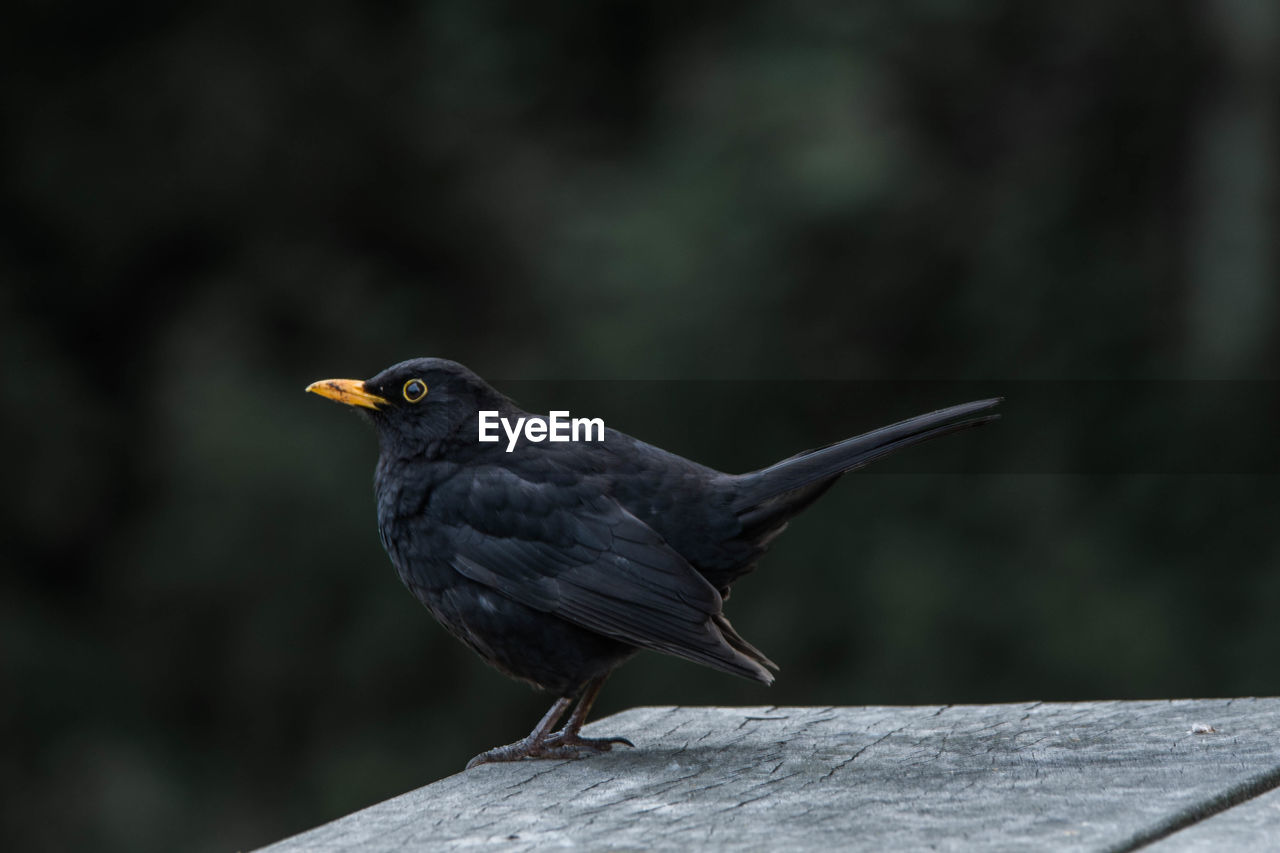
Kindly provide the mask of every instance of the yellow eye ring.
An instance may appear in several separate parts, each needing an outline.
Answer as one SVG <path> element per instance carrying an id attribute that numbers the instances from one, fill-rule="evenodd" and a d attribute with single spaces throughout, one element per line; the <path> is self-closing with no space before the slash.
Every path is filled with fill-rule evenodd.
<path id="1" fill-rule="evenodd" d="M 420 379 L 415 378 L 405 381 L 402 391 L 404 399 L 411 403 L 416 403 L 426 396 L 428 389 L 425 383 Z"/>

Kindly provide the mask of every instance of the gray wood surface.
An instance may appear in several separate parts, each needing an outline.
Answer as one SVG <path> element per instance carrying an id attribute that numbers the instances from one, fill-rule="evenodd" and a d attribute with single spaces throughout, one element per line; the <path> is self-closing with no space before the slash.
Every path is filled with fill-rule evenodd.
<path id="1" fill-rule="evenodd" d="M 1147 849 L 1154 853 L 1272 853 L 1280 849 L 1280 790 L 1273 790 L 1228 809 L 1159 840 Z"/>
<path id="2" fill-rule="evenodd" d="M 862 850 L 1135 850 L 1280 849 L 1280 801 L 1272 790 L 1280 783 L 1280 698 L 962 706 L 837 708 L 637 708 L 594 723 L 586 734 L 628 736 L 638 747 L 584 760 L 487 765 L 442 780 L 265 848 L 271 851 L 374 851 L 492 847 L 520 851 L 574 846 L 587 849 Z"/>

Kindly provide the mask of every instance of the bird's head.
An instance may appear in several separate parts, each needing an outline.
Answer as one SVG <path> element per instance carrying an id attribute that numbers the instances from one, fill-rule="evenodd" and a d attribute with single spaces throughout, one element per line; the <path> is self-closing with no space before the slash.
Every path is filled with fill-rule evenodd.
<path id="1" fill-rule="evenodd" d="M 434 358 L 419 358 L 402 362 L 384 370 L 368 380 L 334 379 L 317 381 L 306 387 L 307 391 L 353 407 L 375 425 L 383 451 L 410 454 L 422 453 L 430 445 L 470 424 L 473 436 L 478 411 L 482 409 L 505 410 L 513 404 L 463 365 L 449 360 Z"/>

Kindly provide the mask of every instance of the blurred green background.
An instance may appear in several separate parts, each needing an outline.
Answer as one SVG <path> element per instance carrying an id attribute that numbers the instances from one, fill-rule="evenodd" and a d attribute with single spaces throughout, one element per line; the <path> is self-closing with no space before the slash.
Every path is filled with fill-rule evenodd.
<path id="1" fill-rule="evenodd" d="M 783 666 L 771 689 L 650 654 L 621 669 L 602 694 L 598 715 L 639 704 L 880 704 L 1264 694 L 1280 693 L 1280 472 L 1273 435 L 1280 417 L 1277 277 L 1280 7 L 1251 0 L 1061 4 L 928 0 L 887 3 L 281 3 L 12 4 L 1 32 L 0 351 L 5 472 L 0 630 L 0 794 L 10 849 L 232 850 L 266 843 L 459 770 L 471 754 L 525 734 L 550 701 L 486 668 L 443 632 L 401 587 L 378 544 L 370 482 L 377 448 L 365 424 L 301 390 L 315 378 L 370 375 L 402 358 L 433 354 L 463 361 L 532 409 L 567 408 L 720 468 L 741 471 L 915 413 L 988 393 L 1009 396 L 1000 425 L 915 450 L 843 482 L 792 527 L 728 605 L 736 627 Z"/>

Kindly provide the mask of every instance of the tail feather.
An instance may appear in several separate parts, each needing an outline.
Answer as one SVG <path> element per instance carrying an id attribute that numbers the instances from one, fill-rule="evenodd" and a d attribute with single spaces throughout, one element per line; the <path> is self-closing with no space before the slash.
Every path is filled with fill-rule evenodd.
<path id="1" fill-rule="evenodd" d="M 993 398 L 954 406 L 912 418 L 812 451 L 787 459 L 767 468 L 741 476 L 732 508 L 740 515 L 778 496 L 826 481 L 864 466 L 894 452 L 939 436 L 982 425 L 999 418 L 998 413 L 972 417 L 997 406 L 1004 398 Z"/>

